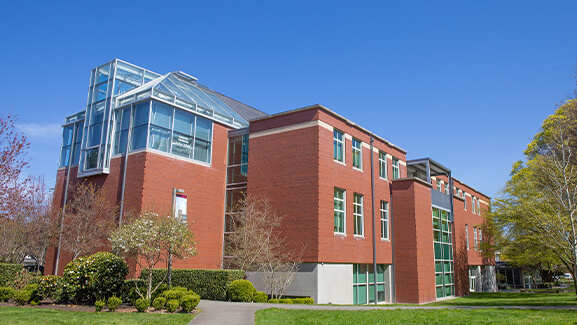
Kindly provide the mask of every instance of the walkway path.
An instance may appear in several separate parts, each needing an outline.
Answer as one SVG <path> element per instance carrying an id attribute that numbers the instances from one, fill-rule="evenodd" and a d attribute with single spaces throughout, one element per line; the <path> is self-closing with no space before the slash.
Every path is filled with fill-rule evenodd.
<path id="1" fill-rule="evenodd" d="M 253 325 L 256 310 L 272 308 L 295 309 L 330 310 L 369 310 L 374 309 L 383 310 L 406 309 L 475 309 L 492 308 L 515 309 L 564 309 L 577 310 L 577 306 L 477 306 L 389 306 L 385 305 L 377 306 L 352 306 L 308 305 L 274 304 L 262 303 L 249 303 L 229 302 L 206 300 L 201 300 L 198 308 L 202 308 L 202 312 L 189 323 L 189 325 L 217 324 L 224 324 L 231 325 L 240 324 Z"/>

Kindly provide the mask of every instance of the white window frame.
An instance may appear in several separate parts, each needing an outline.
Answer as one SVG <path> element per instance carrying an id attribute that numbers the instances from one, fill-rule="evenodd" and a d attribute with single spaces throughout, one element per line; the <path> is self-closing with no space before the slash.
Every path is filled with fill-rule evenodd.
<path id="1" fill-rule="evenodd" d="M 388 178 L 387 159 L 387 155 L 385 152 L 379 151 L 379 177 L 382 179 L 387 180 Z M 384 178 L 383 176 L 384 173 Z"/>
<path id="2" fill-rule="evenodd" d="M 474 237 L 475 251 L 478 251 L 478 240 L 477 231 L 477 227 L 474 227 Z"/>
<path id="3" fill-rule="evenodd" d="M 445 183 L 445 194 L 448 195 L 449 195 L 449 184 L 447 183 Z"/>
<path id="4" fill-rule="evenodd" d="M 463 193 L 464 205 L 464 210 L 467 211 L 467 206 L 466 193 L 465 191 L 461 192 Z"/>
<path id="5" fill-rule="evenodd" d="M 478 198 L 477 201 L 477 213 L 480 217 L 481 213 L 480 205 L 480 201 Z"/>
<path id="6" fill-rule="evenodd" d="M 354 226 L 354 235 L 360 237 L 364 236 L 364 195 L 357 193 L 353 193 L 353 204 Z M 360 198 L 360 202 L 357 202 L 357 198 Z"/>
<path id="7" fill-rule="evenodd" d="M 393 157 L 392 160 L 392 167 L 393 173 L 392 177 L 393 179 L 397 179 L 401 178 L 400 171 L 400 160 L 397 158 Z M 396 173 L 396 178 L 395 176 Z"/>
<path id="8" fill-rule="evenodd" d="M 465 225 L 466 242 L 466 246 L 467 250 L 470 250 L 469 235 L 469 233 L 468 224 Z"/>
<path id="9" fill-rule="evenodd" d="M 344 164 L 345 164 L 346 160 L 345 143 L 345 133 L 337 129 L 333 129 L 333 143 L 337 143 L 341 148 L 342 156 L 342 161 L 334 158 L 335 154 L 335 152 L 333 152 L 333 155 L 334 161 Z M 341 139 L 337 139 L 334 134 L 337 133 L 341 135 Z M 334 145 L 333 147 L 333 151 L 334 151 Z"/>
<path id="10" fill-rule="evenodd" d="M 482 236 L 482 229 L 480 228 L 478 228 L 478 236 L 479 246 L 479 250 L 481 250 L 481 246 L 483 241 Z"/>
<path id="11" fill-rule="evenodd" d="M 381 232 L 381 239 L 384 240 L 389 240 L 389 206 L 388 202 L 384 201 L 380 201 L 380 210 Z"/>
<path id="12" fill-rule="evenodd" d="M 353 167 L 355 169 L 362 170 L 363 168 L 363 164 L 362 145 L 362 141 L 359 140 L 355 138 L 352 138 L 352 143 Z M 358 166 L 355 166 L 355 153 L 358 152 L 359 156 Z M 355 145 L 355 143 L 358 143 L 358 149 Z"/>
<path id="13" fill-rule="evenodd" d="M 342 212 L 343 224 L 343 230 L 344 231 L 340 232 L 336 230 L 333 232 L 336 234 L 346 234 L 346 190 L 336 187 L 333 189 L 336 190 L 342 191 L 343 195 L 343 198 L 341 199 L 334 196 L 334 201 L 342 201 L 343 210 L 338 210 L 334 207 L 334 212 Z"/>
<path id="14" fill-rule="evenodd" d="M 442 192 L 442 181 L 439 179 L 437 179 L 436 182 L 437 183 L 436 190 L 440 192 Z"/>
<path id="15" fill-rule="evenodd" d="M 476 199 L 473 195 L 471 198 L 472 206 L 472 213 L 475 214 L 476 214 Z"/>

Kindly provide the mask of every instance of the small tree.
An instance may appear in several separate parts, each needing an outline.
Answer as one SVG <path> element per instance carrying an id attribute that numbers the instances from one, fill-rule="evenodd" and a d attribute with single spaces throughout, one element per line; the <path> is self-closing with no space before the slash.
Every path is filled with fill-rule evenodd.
<path id="1" fill-rule="evenodd" d="M 280 298 L 287 287 L 292 283 L 301 263 L 302 253 L 286 248 L 286 239 L 278 232 L 284 218 L 275 213 L 269 201 L 261 197 L 246 195 L 234 206 L 232 213 L 231 231 L 225 249 L 227 256 L 233 256 L 230 266 L 245 271 L 258 271 L 262 273 L 262 279 L 265 284 L 270 295 L 274 298 Z"/>
<path id="2" fill-rule="evenodd" d="M 139 217 L 126 224 L 112 232 L 110 239 L 111 244 L 114 250 L 127 257 L 135 260 L 142 269 L 148 270 L 147 291 L 145 294 L 141 293 L 137 286 L 136 291 L 143 299 L 150 299 L 154 291 L 161 285 L 162 281 L 159 282 L 155 288 L 152 288 L 152 269 L 161 262 L 166 261 L 170 250 L 175 258 L 186 258 L 194 256 L 196 252 L 194 247 L 195 243 L 193 234 L 184 223 L 170 216 L 166 217 L 162 217 L 155 213 L 148 211 L 143 211 Z"/>
<path id="3" fill-rule="evenodd" d="M 62 230 L 60 234 L 62 239 L 62 249 L 72 253 L 74 259 L 85 255 L 105 247 L 111 230 L 114 226 L 118 211 L 118 207 L 108 202 L 105 197 L 103 191 L 91 183 L 79 184 L 72 187 L 72 197 L 65 208 L 65 213 L 61 216 Z"/>

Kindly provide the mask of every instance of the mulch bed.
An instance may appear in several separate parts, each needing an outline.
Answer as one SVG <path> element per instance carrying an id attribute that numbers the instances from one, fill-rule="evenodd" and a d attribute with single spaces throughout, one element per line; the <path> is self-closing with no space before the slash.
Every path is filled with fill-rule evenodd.
<path id="1" fill-rule="evenodd" d="M 92 305 L 88 305 L 82 304 L 78 305 L 70 304 L 55 304 L 49 300 L 45 300 L 41 302 L 36 306 L 25 305 L 21 306 L 12 302 L 0 302 L 0 306 L 11 307 L 38 308 L 52 309 L 68 311 L 95 312 L 95 307 Z M 114 311 L 121 313 L 134 313 L 138 311 L 134 306 L 127 304 L 123 304 Z M 151 306 L 146 313 L 158 313 L 160 314 L 169 313 L 165 310 L 157 311 Z M 195 314 L 199 313 L 198 307 L 190 313 Z M 109 311 L 107 307 L 103 307 L 102 312 L 107 312 Z M 181 308 L 178 308 L 176 312 L 177 313 L 183 312 Z"/>

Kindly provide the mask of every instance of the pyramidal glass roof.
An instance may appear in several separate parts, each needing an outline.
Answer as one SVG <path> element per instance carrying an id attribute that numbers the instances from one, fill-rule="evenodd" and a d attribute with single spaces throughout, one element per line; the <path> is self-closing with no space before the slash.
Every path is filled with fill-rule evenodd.
<path id="1" fill-rule="evenodd" d="M 131 90 L 121 95 L 116 98 L 116 107 L 118 108 L 126 106 L 134 102 L 141 101 L 148 98 L 153 98 L 196 113 L 210 118 L 214 120 L 236 128 L 244 127 L 248 126 L 248 122 L 240 115 L 217 96 L 213 90 L 197 82 L 197 79 L 184 73 L 180 72 L 172 72 L 151 81 L 137 88 Z"/>

